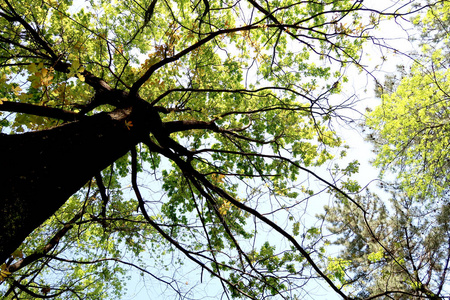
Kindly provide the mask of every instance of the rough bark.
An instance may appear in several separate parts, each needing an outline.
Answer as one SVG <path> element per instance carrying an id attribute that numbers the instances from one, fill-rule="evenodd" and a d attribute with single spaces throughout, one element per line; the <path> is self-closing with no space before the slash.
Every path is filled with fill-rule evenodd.
<path id="1" fill-rule="evenodd" d="M 160 120 L 158 115 L 142 108 L 121 108 L 111 113 L 102 113 L 68 124 L 43 131 L 12 135 L 0 135 L 0 264 L 5 261 L 32 231 L 39 226 L 62 206 L 69 197 L 77 191 L 97 173 L 127 153 L 130 148 L 138 143 L 149 134 L 151 128 L 158 127 Z M 132 127 L 128 126 L 125 122 L 131 122 Z"/>

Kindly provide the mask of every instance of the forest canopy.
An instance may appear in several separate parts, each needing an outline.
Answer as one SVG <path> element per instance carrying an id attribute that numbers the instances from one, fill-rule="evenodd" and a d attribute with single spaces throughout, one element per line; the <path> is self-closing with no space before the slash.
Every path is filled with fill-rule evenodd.
<path id="1" fill-rule="evenodd" d="M 170 299 L 318 299 L 318 295 L 348 299 L 442 299 L 450 295 L 447 272 L 450 260 L 450 241 L 447 158 L 449 136 L 447 132 L 449 5 L 446 1 L 392 1 L 308 0 L 304 1 L 126 0 L 122 1 L 1 0 L 0 9 L 0 291 L 4 299 L 127 299 L 131 281 L 141 280 L 149 284 L 151 294 Z M 365 133 L 377 156 L 373 163 L 381 171 L 379 179 L 368 185 L 358 160 L 367 160 L 368 154 L 351 152 L 341 127 Z M 397 49 L 382 29 L 386 26 L 407 34 L 412 49 Z M 400 56 L 408 61 L 393 73 L 382 68 Z M 362 101 L 368 94 L 379 106 Z M 369 94 L 373 83 L 377 92 Z"/>

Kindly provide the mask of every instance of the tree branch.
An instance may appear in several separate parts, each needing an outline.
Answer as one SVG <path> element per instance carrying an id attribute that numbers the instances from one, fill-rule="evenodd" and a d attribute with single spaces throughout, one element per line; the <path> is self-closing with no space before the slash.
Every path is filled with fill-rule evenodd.
<path id="1" fill-rule="evenodd" d="M 209 267 L 205 264 L 199 260 L 192 256 L 192 253 L 184 248 L 175 240 L 159 227 L 151 218 L 148 214 L 145 208 L 145 204 L 137 184 L 137 151 L 133 148 L 131 149 L 132 165 L 132 172 L 131 174 L 133 190 L 134 190 L 139 203 L 139 207 L 144 217 L 150 225 L 158 231 L 162 236 L 179 250 L 191 260 L 197 264 L 202 268 L 206 270 L 216 277 L 225 282 L 230 286 L 231 286 L 247 297 L 255 300 L 257 299 L 241 290 L 234 284 L 228 280 L 222 277 Z M 152 144 L 147 145 L 150 149 L 154 148 Z"/>
<path id="2" fill-rule="evenodd" d="M 164 59 L 154 64 L 146 71 L 144 75 L 139 78 L 132 86 L 130 90 L 130 95 L 137 95 L 140 88 L 151 76 L 155 71 L 164 66 L 172 62 L 174 62 L 198 48 L 207 43 L 211 40 L 220 35 L 230 33 L 249 30 L 257 28 L 261 28 L 257 25 L 250 25 L 236 28 L 219 30 L 211 33 L 206 37 L 202 39 L 178 53 L 170 57 Z"/>
<path id="3" fill-rule="evenodd" d="M 36 298 L 43 299 L 49 299 L 54 298 L 62 294 L 68 290 L 63 290 L 55 294 L 49 295 L 43 295 L 35 293 L 25 286 L 19 283 L 18 281 L 14 280 L 12 284 L 16 287 L 20 289 L 22 291 Z"/>
<path id="4" fill-rule="evenodd" d="M 13 15 L 8 21 L 18 21 L 30 34 L 35 42 L 39 45 L 49 54 L 51 59 L 55 63 L 59 61 L 59 57 L 53 50 L 49 45 L 41 36 L 36 30 L 32 28 L 30 24 L 23 19 L 15 10 L 13 6 L 10 4 L 8 0 L 4 0 Z"/>
<path id="5" fill-rule="evenodd" d="M 58 243 L 63 236 L 71 229 L 72 229 L 77 220 L 81 218 L 83 212 L 79 212 L 56 233 L 44 247 L 40 250 L 20 260 L 13 264 L 8 267 L 8 271 L 12 273 L 21 269 L 25 267 L 35 261 L 41 258 L 46 256 L 46 254 L 50 252 Z"/>
<path id="6" fill-rule="evenodd" d="M 28 114 L 45 117 L 66 121 L 70 122 L 79 120 L 85 117 L 75 112 L 67 111 L 62 109 L 49 107 L 41 106 L 25 103 L 14 102 L 8 101 L 3 101 L 0 105 L 0 111 L 4 111 L 20 113 Z"/>

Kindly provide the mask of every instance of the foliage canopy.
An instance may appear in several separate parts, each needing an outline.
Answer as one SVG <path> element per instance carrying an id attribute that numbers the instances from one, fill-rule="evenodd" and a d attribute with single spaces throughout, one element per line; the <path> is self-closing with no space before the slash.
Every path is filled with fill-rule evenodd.
<path id="1" fill-rule="evenodd" d="M 353 203 L 344 200 L 338 206 L 326 208 L 327 214 L 324 218 L 331 222 L 331 231 L 344 237 L 335 242 L 344 248 L 339 257 L 343 260 L 350 260 L 354 276 L 352 281 L 366 284 L 349 285 L 362 297 L 369 297 L 374 294 L 390 291 L 401 291 L 394 299 L 444 299 L 449 293 L 447 274 L 450 253 L 448 245 L 450 234 L 448 223 L 449 214 L 448 189 L 448 107 L 448 32 L 444 29 L 448 27 L 449 2 L 442 2 L 413 18 L 413 22 L 420 33 L 420 37 L 412 40 L 420 50 L 409 55 L 414 59 L 410 66 L 400 65 L 396 74 L 387 77 L 383 85 L 379 84 L 377 90 L 381 97 L 381 104 L 368 114 L 366 124 L 371 132 L 370 139 L 375 147 L 376 157 L 374 164 L 381 168 L 382 187 L 388 195 L 382 196 L 369 192 L 358 195 L 360 205 L 367 209 L 367 214 L 357 210 Z M 365 226 L 366 219 L 370 226 Z"/>
<path id="2" fill-rule="evenodd" d="M 361 226 L 366 228 L 365 239 L 375 239 L 361 258 L 376 264 L 384 257 L 379 247 L 388 234 L 372 231 L 365 215 L 372 213 L 374 219 L 388 216 L 384 209 L 378 211 L 361 196 L 351 198 L 360 188 L 350 177 L 359 170 L 356 162 L 332 169 L 330 178 L 323 171 L 332 159 L 345 157 L 345 146 L 332 127 L 336 119 L 347 119 L 341 111 L 352 106 L 352 99 L 339 96 L 347 80 L 346 69 L 352 65 L 361 72 L 367 71 L 361 63 L 365 43 L 378 40 L 372 33 L 382 19 L 408 17 L 431 7 L 434 3 L 421 6 L 413 1 L 399 7 L 377 10 L 360 1 L 341 0 L 307 1 L 242 1 L 126 0 L 122 1 L 2 0 L 0 7 L 0 140 L 6 141 L 40 137 L 42 141 L 18 154 L 6 147 L 3 164 L 38 151 L 53 132 L 61 133 L 52 145 L 55 163 L 74 178 L 92 178 L 79 185 L 78 192 L 56 205 L 41 194 L 33 203 L 52 217 L 42 224 L 34 219 L 33 231 L 14 253 L 8 252 L 1 270 L 2 290 L 6 299 L 27 298 L 83 299 L 120 298 L 125 294 L 123 277 L 130 268 L 168 288 L 181 299 L 201 298 L 203 289 L 188 281 L 212 281 L 214 297 L 262 299 L 274 296 L 286 299 L 301 299 L 308 295 L 308 282 L 318 278 L 342 298 L 383 297 L 391 293 L 407 293 L 396 285 L 359 292 L 345 287 L 351 284 L 348 269 L 359 261 L 352 256 L 333 257 L 327 253 L 326 228 L 312 217 L 317 211 L 310 211 L 311 202 L 326 192 L 339 203 L 363 214 Z M 84 137 L 85 130 L 111 143 L 72 143 L 76 136 Z M 1 223 L 14 236 L 14 220 L 22 216 L 10 213 Z M 39 182 L 17 176 L 31 186 L 48 181 L 39 169 L 32 170 Z M 330 210 L 327 222 L 345 222 Z M 188 279 L 181 270 L 191 267 L 198 271 Z M 23 210 L 32 200 L 24 200 L 16 206 Z M 77 166 L 63 168 L 67 161 L 76 161 Z M 416 289 L 434 297 L 422 285 Z M 57 151 L 62 144 L 70 146 L 63 151 Z M 388 263 L 398 268 L 398 259 Z"/>

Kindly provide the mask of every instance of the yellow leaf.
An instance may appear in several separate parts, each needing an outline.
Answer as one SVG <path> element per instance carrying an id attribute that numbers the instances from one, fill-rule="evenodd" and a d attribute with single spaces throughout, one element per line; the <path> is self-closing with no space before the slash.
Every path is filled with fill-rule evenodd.
<path id="1" fill-rule="evenodd" d="M 1 270 L 0 273 L 0 278 L 7 278 L 11 273 L 12 272 Z"/>
<path id="2" fill-rule="evenodd" d="M 47 86 L 51 84 L 51 79 L 52 81 L 53 77 L 54 76 L 50 75 L 46 77 L 44 77 L 41 79 L 42 85 L 43 85 Z"/>
<path id="3" fill-rule="evenodd" d="M 0 105 L 3 104 L 4 101 L 7 101 L 7 98 L 4 97 L 0 99 Z"/>
<path id="4" fill-rule="evenodd" d="M 83 82 L 85 81 L 85 77 L 81 74 L 77 74 L 78 79 Z"/>
<path id="5" fill-rule="evenodd" d="M 6 278 L 12 273 L 8 271 L 7 272 L 7 268 L 6 264 L 2 264 L 0 270 L 0 282 L 2 281 Z"/>
<path id="6" fill-rule="evenodd" d="M 12 90 L 16 96 L 18 96 L 20 91 L 23 90 L 18 86 L 14 87 L 13 86 Z"/>

